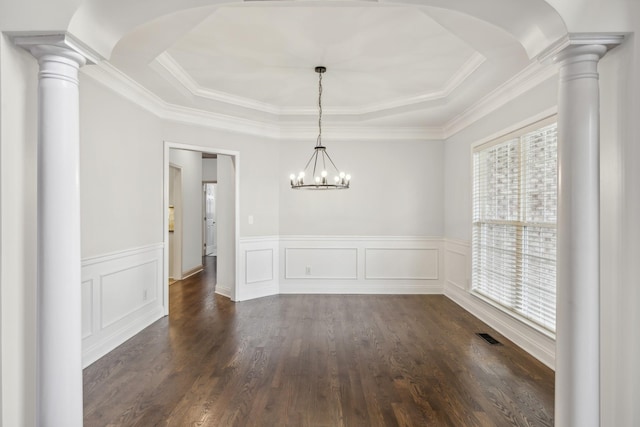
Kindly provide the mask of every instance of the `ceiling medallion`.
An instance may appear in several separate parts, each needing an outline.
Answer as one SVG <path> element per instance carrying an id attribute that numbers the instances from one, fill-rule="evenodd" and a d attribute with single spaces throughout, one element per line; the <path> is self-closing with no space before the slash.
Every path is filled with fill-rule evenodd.
<path id="1" fill-rule="evenodd" d="M 345 173 L 340 171 L 330 157 L 322 143 L 322 74 L 327 71 L 325 66 L 317 66 L 315 69 L 319 76 L 319 92 L 318 99 L 319 117 L 318 122 L 319 132 L 313 154 L 302 171 L 298 175 L 290 174 L 291 189 L 321 190 L 348 189 L 350 185 L 351 175 Z M 305 177 L 311 177 L 311 183 L 305 183 Z M 331 181 L 330 175 L 334 175 Z M 331 169 L 327 170 L 328 165 Z"/>

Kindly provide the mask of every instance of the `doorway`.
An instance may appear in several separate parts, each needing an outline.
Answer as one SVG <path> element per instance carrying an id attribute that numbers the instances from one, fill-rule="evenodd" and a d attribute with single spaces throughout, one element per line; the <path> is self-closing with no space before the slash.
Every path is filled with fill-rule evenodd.
<path id="1" fill-rule="evenodd" d="M 203 182 L 203 217 L 204 221 L 203 226 L 203 256 L 217 256 L 217 245 L 216 202 L 217 182 Z"/>
<path id="2" fill-rule="evenodd" d="M 171 266 L 171 248 L 176 251 L 176 245 L 172 245 L 171 239 L 176 240 L 176 220 L 175 199 L 170 194 L 172 177 L 171 156 L 180 151 L 184 158 L 194 158 L 191 164 L 196 165 L 195 157 L 199 157 L 200 166 L 189 167 L 181 171 L 182 201 L 180 220 L 182 228 L 182 279 L 203 270 L 206 259 L 203 256 L 203 248 L 216 255 L 216 285 L 215 292 L 236 301 L 237 290 L 239 235 L 239 153 L 234 151 L 174 143 L 165 141 L 164 172 L 164 209 L 165 213 L 164 278 L 165 288 L 163 294 L 164 314 L 169 315 L 169 274 Z M 206 234 L 203 230 L 203 214 L 206 209 L 201 165 L 203 154 L 216 155 L 218 162 L 218 176 L 216 182 L 206 182 L 216 186 L 209 192 L 212 197 L 214 215 L 210 223 L 213 227 L 213 242 L 206 246 Z M 169 231 L 170 204 L 174 202 L 174 232 Z M 187 183 L 196 180 L 193 170 L 197 170 L 197 199 L 192 196 L 192 186 Z M 198 228 L 194 235 L 194 226 Z M 197 211 L 194 207 L 197 202 Z"/>

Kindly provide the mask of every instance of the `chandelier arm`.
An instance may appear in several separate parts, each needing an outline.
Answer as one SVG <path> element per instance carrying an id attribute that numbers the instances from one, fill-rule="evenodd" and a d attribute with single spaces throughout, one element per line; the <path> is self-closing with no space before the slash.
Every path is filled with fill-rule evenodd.
<path id="1" fill-rule="evenodd" d="M 315 181 L 317 167 L 318 159 L 318 150 L 313 150 L 315 151 L 313 156 L 315 157 L 314 165 L 313 167 L 313 171 L 312 176 L 313 174 L 313 178 Z"/>
<path id="2" fill-rule="evenodd" d="M 318 155 L 316 154 L 318 153 L 314 152 L 308 161 L 303 170 L 304 171 L 306 171 L 309 166 L 310 165 L 312 160 Z"/>
<path id="3" fill-rule="evenodd" d="M 329 160 L 337 172 L 341 172 L 340 171 L 332 160 L 328 153 L 325 152 L 326 156 Z"/>

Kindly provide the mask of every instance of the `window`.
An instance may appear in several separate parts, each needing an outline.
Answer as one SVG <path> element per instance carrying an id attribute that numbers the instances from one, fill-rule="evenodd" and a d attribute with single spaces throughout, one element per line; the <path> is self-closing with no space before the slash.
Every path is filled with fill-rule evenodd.
<path id="1" fill-rule="evenodd" d="M 473 152 L 473 225 L 472 244 L 473 250 L 472 291 L 505 310 L 536 325 L 553 334 L 555 330 L 556 306 L 556 233 L 557 211 L 557 124 L 548 119 L 527 128 L 494 141 L 476 147 Z"/>

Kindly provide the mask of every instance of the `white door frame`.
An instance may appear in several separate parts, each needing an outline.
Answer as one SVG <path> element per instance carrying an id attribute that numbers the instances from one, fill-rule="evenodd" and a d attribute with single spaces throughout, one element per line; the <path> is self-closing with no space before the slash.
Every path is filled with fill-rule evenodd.
<path id="1" fill-rule="evenodd" d="M 240 153 L 237 151 L 172 142 L 164 140 L 163 179 L 163 236 L 164 241 L 163 250 L 163 310 L 165 316 L 169 314 L 169 286 L 168 282 L 169 242 L 169 233 L 168 229 L 169 221 L 168 215 L 169 197 L 169 177 L 170 149 L 178 149 L 213 154 L 226 155 L 232 157 L 235 167 L 235 232 L 235 279 L 231 295 L 232 301 L 237 301 L 237 295 L 239 295 L 238 284 L 240 262 L 239 255 L 240 251 L 239 244 L 239 218 L 240 176 Z"/>

